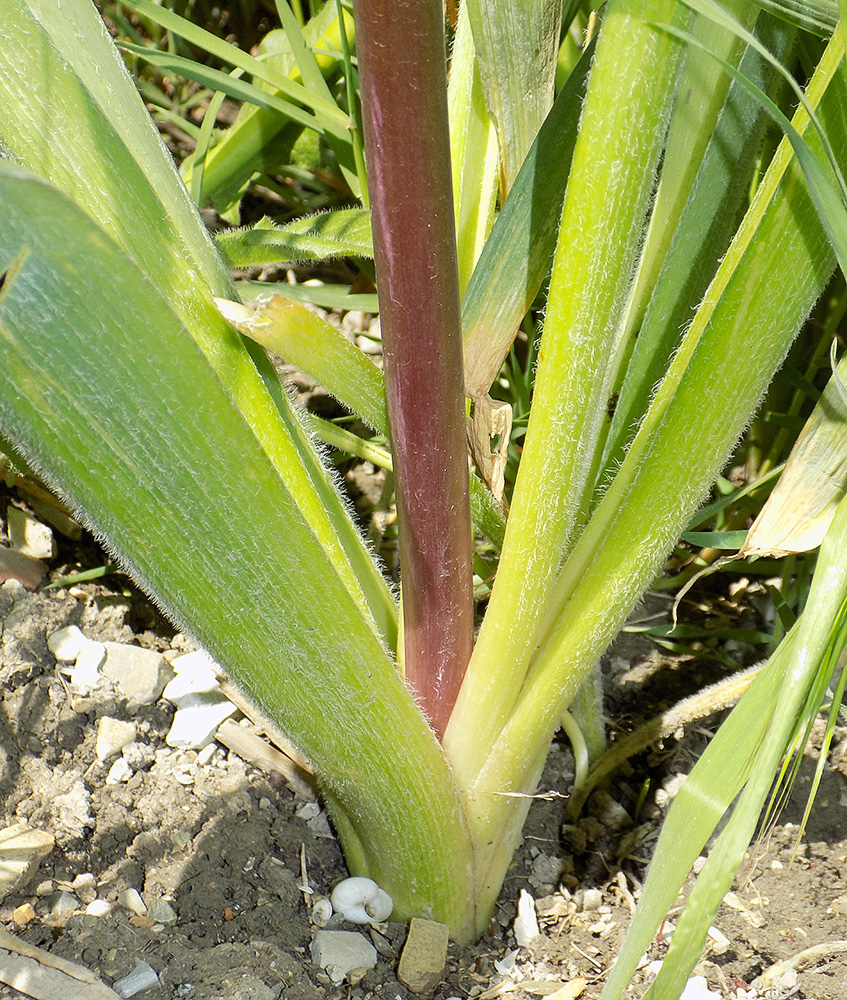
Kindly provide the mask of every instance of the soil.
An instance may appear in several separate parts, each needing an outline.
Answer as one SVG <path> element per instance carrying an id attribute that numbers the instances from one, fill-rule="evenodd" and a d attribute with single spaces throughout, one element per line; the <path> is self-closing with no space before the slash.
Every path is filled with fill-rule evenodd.
<path id="1" fill-rule="evenodd" d="M 221 746 L 201 755 L 165 745 L 174 710 L 166 700 L 133 711 L 117 696 L 74 704 L 45 639 L 58 628 L 75 623 L 92 639 L 128 642 L 162 651 L 192 648 L 122 575 L 74 586 L 28 593 L 16 582 L 0 587 L 0 828 L 21 821 L 54 834 L 56 845 L 22 889 L 0 901 L 0 925 L 54 954 L 83 964 L 110 984 L 144 960 L 158 973 L 160 984 L 138 995 L 147 999 L 325 1000 L 411 997 L 395 973 L 407 927 L 391 922 L 366 931 L 380 954 L 378 965 L 355 984 L 336 985 L 310 962 L 310 894 L 303 890 L 304 871 L 314 895 L 325 895 L 346 872 L 337 841 L 298 815 L 302 801 L 275 774 L 262 772 Z M 553 742 L 541 788 L 552 793 L 535 802 L 488 935 L 473 948 L 450 947 L 448 964 L 435 998 L 543 997 L 581 978 L 585 989 L 567 995 L 596 1000 L 621 944 L 658 832 L 667 795 L 649 798 L 640 812 L 637 841 L 620 808 L 632 811 L 645 772 L 658 790 L 689 770 L 721 717 L 698 721 L 633 762 L 634 773 L 616 778 L 611 788 L 614 805 L 566 830 L 565 804 L 574 769 L 565 740 Z M 710 942 L 698 969 L 716 996 L 843 1000 L 847 995 L 847 957 L 835 947 L 847 937 L 847 766 L 844 761 L 847 730 L 840 728 L 816 808 L 792 866 L 796 835 L 813 761 L 770 839 L 753 850 L 715 924 L 726 940 Z M 629 637 L 606 658 L 607 711 L 617 719 L 647 716 L 701 684 L 701 660 L 689 665 L 663 656 Z M 128 783 L 106 785 L 108 767 L 95 757 L 96 722 L 106 715 L 135 722 L 144 756 Z M 50 578 L 107 562 L 90 537 L 74 542 L 57 535 L 59 553 L 49 564 Z M 817 944 L 833 946 L 808 967 L 786 975 L 769 990 L 749 986 L 765 968 Z M 517 949 L 511 930 L 521 889 L 535 897 L 542 933 L 529 948 Z M 121 891 L 135 887 L 148 909 L 164 899 L 177 915 L 174 923 L 161 923 L 116 904 Z M 649 965 L 666 951 L 670 923 L 651 948 L 629 995 L 642 997 L 652 976 Z M 71 914 L 51 914 L 51 893 L 73 886 L 79 904 Z M 115 904 L 105 917 L 83 912 L 94 895 Z M 28 902 L 35 913 L 22 927 L 14 922 L 13 912 Z M 26 506 L 18 494 L 6 491 L 0 505 Z M 0 985 L 0 999 L 25 995 Z"/>

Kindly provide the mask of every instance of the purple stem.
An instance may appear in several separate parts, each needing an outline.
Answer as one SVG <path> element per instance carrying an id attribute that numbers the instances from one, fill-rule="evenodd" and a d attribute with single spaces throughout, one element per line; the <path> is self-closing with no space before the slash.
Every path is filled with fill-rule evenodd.
<path id="1" fill-rule="evenodd" d="M 460 312 L 447 107 L 444 31 L 441 0 L 354 0 L 364 131 L 385 366 L 387 404 L 396 474 L 407 682 L 439 737 L 445 730 L 473 647 L 471 541 Z"/>

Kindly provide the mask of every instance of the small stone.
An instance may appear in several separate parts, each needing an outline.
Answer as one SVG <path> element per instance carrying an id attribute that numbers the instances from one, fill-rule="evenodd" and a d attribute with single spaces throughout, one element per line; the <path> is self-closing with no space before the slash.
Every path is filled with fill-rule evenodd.
<path id="1" fill-rule="evenodd" d="M 104 761 L 134 741 L 136 736 L 136 728 L 135 723 L 121 721 L 104 715 L 99 721 L 95 752 L 98 760 Z"/>
<path id="2" fill-rule="evenodd" d="M 55 891 L 56 887 L 55 883 L 52 879 L 48 879 L 38 883 L 35 889 L 35 895 L 41 898 L 49 896 Z"/>
<path id="3" fill-rule="evenodd" d="M 87 872 L 79 875 L 72 881 L 72 888 L 78 899 L 85 904 L 91 903 L 97 897 L 96 879 L 93 873 Z"/>
<path id="4" fill-rule="evenodd" d="M 602 903 L 602 894 L 601 890 L 595 888 L 585 890 L 582 895 L 581 905 L 581 909 L 586 912 L 592 912 L 598 910 Z"/>
<path id="5" fill-rule="evenodd" d="M 70 679 L 70 685 L 74 692 L 83 695 L 87 694 L 99 686 L 103 680 L 99 671 L 106 659 L 106 650 L 103 643 L 84 639 L 75 661 L 74 667 Z"/>
<path id="6" fill-rule="evenodd" d="M 48 568 L 45 563 L 8 547 L 0 545 L 0 583 L 14 583 L 29 591 L 34 591 L 48 572 Z"/>
<path id="7" fill-rule="evenodd" d="M 173 658 L 171 665 L 176 675 L 168 684 L 164 696 L 179 708 L 182 698 L 204 693 L 213 693 L 219 690 L 218 672 L 217 665 L 202 649 Z"/>
<path id="8" fill-rule="evenodd" d="M 184 749 L 201 749 L 210 743 L 222 722 L 236 712 L 237 708 L 220 693 L 210 692 L 181 698 L 181 704 L 174 716 L 173 723 L 165 739 L 169 746 Z"/>
<path id="9" fill-rule="evenodd" d="M 133 888 L 129 888 L 120 892 L 118 899 L 119 904 L 139 916 L 145 917 L 147 913 L 147 909 L 137 890 Z"/>
<path id="10" fill-rule="evenodd" d="M 377 963 L 377 953 L 371 944 L 360 934 L 348 931 L 333 931 L 319 930 L 314 932 L 311 947 L 311 957 L 314 964 L 326 971 L 333 983 L 340 984 L 349 973 L 361 969 L 372 969 Z"/>
<path id="11" fill-rule="evenodd" d="M 236 707 L 228 701 L 220 690 L 213 660 L 203 651 L 196 651 L 175 658 L 172 663 L 177 675 L 165 687 L 162 695 L 177 707 L 172 726 L 166 738 L 168 745 L 184 749 L 201 749 L 211 743 L 220 724 L 236 712 Z"/>
<path id="12" fill-rule="evenodd" d="M 133 741 L 122 748 L 122 755 L 128 764 L 136 770 L 143 769 L 150 765 L 155 760 L 155 748 L 150 744 Z"/>
<path id="13" fill-rule="evenodd" d="M 508 976 L 516 966 L 520 950 L 515 949 L 509 951 L 499 959 L 494 961 L 494 968 L 497 973 L 504 976 Z"/>
<path id="14" fill-rule="evenodd" d="M 50 635 L 47 640 L 47 644 L 50 651 L 59 662 L 71 663 L 75 661 L 84 643 L 88 641 L 82 631 L 77 626 L 73 625 L 58 630 Z"/>
<path id="15" fill-rule="evenodd" d="M 165 899 L 158 899 L 150 908 L 148 912 L 148 916 L 155 921 L 164 925 L 169 925 L 177 923 L 177 914 Z"/>
<path id="16" fill-rule="evenodd" d="M 590 814 L 600 820 L 607 829 L 617 831 L 622 830 L 633 825 L 631 818 L 622 805 L 615 800 L 610 794 L 599 789 L 591 795 L 588 805 L 588 810 Z"/>
<path id="17" fill-rule="evenodd" d="M 7 509 L 7 524 L 10 543 L 13 549 L 33 558 L 41 560 L 48 560 L 54 558 L 56 554 L 56 544 L 51 529 L 26 512 L 10 505 Z"/>
<path id="18" fill-rule="evenodd" d="M 16 926 L 24 926 L 35 918 L 36 915 L 33 906 L 29 903 L 25 903 L 13 909 L 12 918 Z"/>
<path id="19" fill-rule="evenodd" d="M 0 899 L 11 893 L 23 889 L 35 873 L 42 858 L 49 854 L 54 845 L 54 837 L 45 831 L 30 828 L 25 824 L 19 823 L 0 831 Z M 51 882 L 50 893 L 54 888 Z"/>
<path id="20" fill-rule="evenodd" d="M 140 961 L 129 974 L 113 983 L 113 988 L 117 995 L 125 1000 L 144 990 L 161 984 L 155 971 L 148 963 Z"/>
<path id="21" fill-rule="evenodd" d="M 65 890 L 55 893 L 49 898 L 50 911 L 53 916 L 71 913 L 78 909 L 79 902 L 75 896 Z"/>
<path id="22" fill-rule="evenodd" d="M 72 839 L 84 837 L 86 828 L 94 827 L 94 819 L 91 813 L 91 797 L 81 772 L 67 772 L 63 777 L 63 786 L 68 788 L 68 791 L 58 795 L 53 799 L 53 820 L 55 832 L 62 838 Z"/>
<path id="23" fill-rule="evenodd" d="M 531 894 L 522 888 L 519 898 L 517 915 L 514 922 L 513 930 L 517 944 L 521 947 L 526 947 L 540 934 L 534 900 Z"/>
<path id="24" fill-rule="evenodd" d="M 161 654 L 156 651 L 125 643 L 105 642 L 107 657 L 102 672 L 115 683 L 122 695 L 127 698 L 131 708 L 149 704 L 154 704 L 160 698 L 165 687 L 174 676 L 173 670 Z"/>
<path id="25" fill-rule="evenodd" d="M 95 899 L 87 905 L 85 911 L 87 915 L 94 916 L 99 918 L 108 916 L 111 912 L 113 907 L 109 901 L 102 899 Z"/>
<path id="26" fill-rule="evenodd" d="M 105 780 L 105 784 L 110 786 L 127 782 L 132 776 L 134 772 L 128 762 L 123 757 L 119 757 L 111 766 Z"/>
<path id="27" fill-rule="evenodd" d="M 442 979 L 446 961 L 449 931 L 446 925 L 420 918 L 413 918 L 410 923 L 408 936 L 402 952 L 398 967 L 398 978 L 414 993 L 422 994 L 431 993 Z"/>

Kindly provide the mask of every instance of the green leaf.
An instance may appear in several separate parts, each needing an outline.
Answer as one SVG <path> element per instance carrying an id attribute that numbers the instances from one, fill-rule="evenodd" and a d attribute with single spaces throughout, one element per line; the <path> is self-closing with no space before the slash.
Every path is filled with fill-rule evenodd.
<path id="1" fill-rule="evenodd" d="M 277 467 L 284 471 L 300 506 L 327 551 L 333 551 L 349 588 L 376 619 L 389 644 L 396 633 L 396 604 L 284 391 L 262 348 L 242 342 L 217 313 L 211 296 L 235 297 L 231 279 L 177 173 L 100 18 L 88 0 L 64 0 L 61 9 L 47 0 L 14 0 L 0 22 L 0 99 L 10 102 L 10 112 L 0 117 L 0 142 L 18 163 L 49 179 L 95 217 L 106 232 L 120 244 L 168 300 L 224 382 L 237 387 L 240 408 Z M 19 59 L 34 69 L 24 81 L 19 69 Z M 78 26 L 78 36 L 67 31 L 68 17 Z"/>
<path id="2" fill-rule="evenodd" d="M 291 261 L 320 260 L 349 256 L 354 257 L 372 258 L 373 251 L 369 213 L 364 209 L 344 209 L 330 212 L 302 217 L 278 227 L 266 218 L 249 229 L 227 231 L 216 236 L 215 243 L 230 267 L 251 267 Z"/>
<path id="3" fill-rule="evenodd" d="M 246 81 L 237 79 L 224 72 L 187 58 L 147 46 L 141 46 L 127 42 L 119 42 L 119 47 L 143 60 L 164 73 L 170 73 L 189 79 L 239 100 L 249 102 L 259 108 L 273 111 L 307 127 L 322 131 L 321 122 L 315 115 L 304 110 L 298 105 L 274 95 Z"/>
<path id="4" fill-rule="evenodd" d="M 454 204 L 455 208 L 460 291 L 464 293 L 493 222 L 498 184 L 499 156 L 496 130 L 486 110 L 479 69 L 470 26 L 468 4 L 462 4 L 459 10 L 459 19 L 452 49 L 448 93 Z"/>
<path id="5" fill-rule="evenodd" d="M 303 130 L 286 116 L 245 103 L 240 109 L 237 118 L 209 151 L 204 167 L 204 193 L 210 201 L 219 204 L 228 199 L 239 202 L 242 190 L 254 171 L 274 169 L 291 161 L 292 150 Z M 335 54 L 340 44 L 339 24 L 333 4 L 327 3 L 308 23 L 303 30 L 304 37 L 314 52 L 323 72 L 331 79 L 338 69 L 339 64 Z M 289 76 L 296 82 L 298 74 L 290 43 L 284 31 L 278 29 L 268 33 L 259 45 L 259 57 L 278 73 Z M 180 169 L 189 186 L 193 169 L 193 157 L 187 157 Z M 359 193 L 355 178 L 346 175 L 354 195 Z M 345 14 L 345 28 L 352 34 L 353 24 L 350 14 Z M 281 92 L 258 80 L 259 85 L 278 97 Z"/>
<path id="6" fill-rule="evenodd" d="M 838 3 L 833 0 L 755 0 L 759 6 L 798 28 L 826 37 L 832 33 L 839 19 Z"/>
<path id="7" fill-rule="evenodd" d="M 680 790 L 664 823 L 638 907 L 623 945 L 602 995 L 602 1000 L 615 1000 L 622 995 L 641 958 L 668 912 L 693 864 L 749 774 L 752 764 L 752 755 L 760 744 L 772 715 L 787 666 L 788 646 L 786 641 L 778 654 L 774 655 L 711 741 Z"/>
<path id="8" fill-rule="evenodd" d="M 474 43 L 479 59 L 480 76 L 489 114 L 497 128 L 500 152 L 503 194 L 507 193 L 552 104 L 562 11 L 561 0 L 467 0 Z"/>
<path id="9" fill-rule="evenodd" d="M 252 307 L 221 299 L 215 300 L 221 312 L 239 331 L 309 374 L 341 401 L 352 406 L 354 412 L 379 433 L 387 435 L 388 431 L 383 374 L 372 361 L 324 319 L 305 306 L 276 293 L 270 299 L 262 300 Z"/>
<path id="10" fill-rule="evenodd" d="M 398 917 L 429 907 L 461 937 L 471 928 L 470 847 L 447 763 L 376 629 L 344 581 L 338 560 L 318 538 L 300 508 L 300 499 L 277 467 L 270 435 L 260 440 L 241 408 L 240 385 L 229 387 L 156 286 L 100 227 L 56 189 L 19 169 L 0 164 L 0 272 L 6 276 L 0 294 L 0 428 L 119 557 L 132 576 L 236 678 L 316 767 L 357 870 L 378 880 L 394 898 Z"/>
<path id="11" fill-rule="evenodd" d="M 316 94 L 304 85 L 277 71 L 267 63 L 254 57 L 171 11 L 149 0 L 123 0 L 126 5 L 224 62 L 241 69 L 286 95 L 289 99 L 309 107 L 326 122 L 330 122 L 343 129 L 349 122 L 348 116 L 328 97 Z M 153 58 L 160 58 L 151 50 L 145 50 Z M 202 64 L 194 63 L 199 72 Z M 131 51 L 136 51 L 137 47 L 133 45 Z M 168 58 L 167 54 L 161 53 L 162 57 Z"/>
<path id="12" fill-rule="evenodd" d="M 813 688 L 825 688 L 843 648 L 845 620 L 847 611 L 847 503 L 842 502 L 824 540 L 805 610 L 799 622 L 779 649 L 789 648 L 780 658 L 784 665 L 779 674 L 782 680 L 775 706 L 752 765 L 747 784 L 700 873 L 677 925 L 670 949 L 657 978 L 646 996 L 653 1000 L 676 1000 L 702 951 L 707 931 L 743 859 L 760 819 L 762 808 L 784 755 L 794 736 Z M 716 779 L 727 781 L 725 772 Z M 813 711 L 821 704 L 818 698 Z"/>
<path id="13" fill-rule="evenodd" d="M 462 308 L 466 388 L 471 395 L 486 393 L 499 372 L 510 349 L 520 322 L 535 299 L 550 268 L 557 235 L 562 202 L 569 173 L 585 84 L 594 50 L 591 44 L 568 79 L 531 147 L 482 251 L 463 299 Z"/>
<path id="14" fill-rule="evenodd" d="M 738 530 L 736 531 L 691 531 L 683 532 L 681 537 L 685 541 L 696 546 L 723 549 L 737 550 L 741 548 L 747 537 L 747 530 Z"/>

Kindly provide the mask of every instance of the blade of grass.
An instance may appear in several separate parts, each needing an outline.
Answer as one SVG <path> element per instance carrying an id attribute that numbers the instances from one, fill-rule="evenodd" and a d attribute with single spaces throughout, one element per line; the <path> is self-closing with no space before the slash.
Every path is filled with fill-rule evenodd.
<path id="1" fill-rule="evenodd" d="M 481 81 L 489 113 L 497 128 L 501 168 L 501 201 L 505 198 L 553 102 L 553 92 L 563 4 L 558 0 L 466 0 L 475 48 L 478 52 Z"/>
<path id="2" fill-rule="evenodd" d="M 565 84 L 528 153 L 480 256 L 463 299 L 462 310 L 466 390 L 473 398 L 486 394 L 503 365 L 522 319 L 536 297 L 550 266 L 555 247 L 562 202 L 570 168 L 584 88 L 594 50 L 592 42 Z"/>
<path id="3" fill-rule="evenodd" d="M 448 91 L 454 200 L 457 232 L 457 253 L 461 294 L 465 291 L 494 220 L 499 162 L 496 130 L 486 110 L 476 55 L 471 31 L 467 3 L 459 9 L 459 19 L 452 48 Z"/>
<path id="4" fill-rule="evenodd" d="M 434 915 L 467 939 L 471 925 L 470 848 L 446 761 L 378 634 L 347 587 L 333 559 L 302 514 L 297 501 L 218 372 L 156 286 L 86 213 L 50 186 L 17 168 L 0 165 L 0 274 L 5 273 L 0 302 L 0 424 L 92 529 L 106 537 L 126 568 L 247 690 L 314 766 L 330 796 L 359 872 L 375 878 L 393 897 L 398 918 L 432 906 Z"/>
<path id="5" fill-rule="evenodd" d="M 301 217 L 280 227 L 267 218 L 248 229 L 230 230 L 215 236 L 215 244 L 230 267 L 254 267 L 293 261 L 320 260 L 350 256 L 368 258 L 373 257 L 373 251 L 369 213 L 364 209 L 343 209 L 335 211 Z"/>
<path id="6" fill-rule="evenodd" d="M 716 733 L 682 786 L 664 823 L 636 913 L 603 992 L 601 1000 L 615 1000 L 622 995 L 640 960 L 677 897 L 680 888 L 694 863 L 750 773 L 755 753 L 763 738 L 773 714 L 790 656 L 793 634 L 768 661 L 751 687 Z"/>
<path id="7" fill-rule="evenodd" d="M 244 80 L 237 80 L 226 73 L 190 59 L 147 46 L 140 46 L 127 42 L 119 42 L 119 47 L 143 60 L 165 73 L 170 73 L 193 80 L 238 100 L 249 102 L 261 109 L 273 111 L 308 128 L 323 131 L 321 119 L 296 104 L 278 97 Z"/>
<path id="8" fill-rule="evenodd" d="M 675 1000 L 701 954 L 707 931 L 725 894 L 729 889 L 752 838 L 775 773 L 796 728 L 798 718 L 811 687 L 818 678 L 828 679 L 843 648 L 845 617 L 847 610 L 847 504 L 842 502 L 824 541 L 806 609 L 798 624 L 773 717 L 765 733 L 746 787 L 700 873 L 677 925 L 670 949 L 657 978 L 646 995 L 652 1000 Z"/>
<path id="9" fill-rule="evenodd" d="M 149 17 L 158 24 L 225 63 L 239 68 L 286 95 L 289 99 L 312 109 L 323 127 L 333 126 L 344 130 L 349 123 L 348 116 L 338 108 L 333 99 L 314 93 L 301 83 L 297 83 L 288 76 L 275 70 L 271 65 L 248 54 L 168 9 L 160 6 L 150 0 L 121 0 L 130 8 Z"/>
<path id="10" fill-rule="evenodd" d="M 649 24 L 659 14 L 689 16 L 674 0 L 614 1 L 608 5 L 599 35 L 567 187 L 536 374 L 535 393 L 509 520 L 497 578 L 457 708 L 458 723 L 445 745 L 456 759 L 457 779 L 462 787 L 472 787 L 486 756 L 516 703 L 534 647 L 534 632 L 542 615 L 551 582 L 569 546 L 588 470 L 587 465 L 605 408 L 609 337 L 623 308 L 655 177 L 677 77 L 681 45 Z"/>
<path id="11" fill-rule="evenodd" d="M 298 128 L 287 116 L 246 103 L 240 110 L 236 120 L 209 152 L 205 166 L 204 187 L 210 200 L 217 201 L 226 193 L 240 190 L 255 169 L 260 169 L 263 155 L 285 129 L 288 133 L 288 143 L 293 145 Z M 321 52 L 333 53 L 341 44 L 340 27 L 333 8 L 326 4 L 304 28 L 304 37 L 316 55 L 323 72 L 330 76 L 337 70 L 338 60 L 332 55 Z M 287 39 L 279 28 L 264 38 L 259 48 L 259 57 L 278 72 L 290 76 L 296 81 L 298 73 Z M 182 164 L 180 171 L 189 185 L 193 160 L 189 157 Z M 345 33 L 353 30 L 352 17 L 345 13 Z M 357 186 L 347 177 L 353 193 L 357 194 Z M 280 92 L 271 87 L 272 94 L 279 96 Z M 278 38 L 286 44 L 275 44 Z"/>
<path id="12" fill-rule="evenodd" d="M 279 294 L 274 294 L 271 298 L 258 302 L 254 307 L 218 298 L 216 303 L 223 316 L 245 335 L 308 373 L 342 402 L 355 401 L 354 411 L 372 428 L 383 435 L 388 434 L 383 375 L 372 361 L 324 319 L 305 306 Z"/>
<path id="13" fill-rule="evenodd" d="M 328 107 L 338 107 L 314 55 L 306 40 L 301 28 L 286 0 L 276 0 L 276 6 L 282 26 L 286 33 L 304 85 L 310 93 Z M 326 131 L 326 138 L 352 191 L 357 192 L 360 173 L 352 146 L 352 135 L 350 128 L 354 119 L 348 114 L 344 130 L 340 133 L 336 130 L 330 129 Z M 343 19 L 343 11 L 338 15 Z M 344 25 L 339 21 L 342 31 Z"/>
<path id="14" fill-rule="evenodd" d="M 746 194 L 743 178 L 750 177 L 757 161 L 767 119 L 758 103 L 739 83 L 733 82 L 670 246 L 653 295 L 645 311 L 612 418 L 603 458 L 604 478 L 617 468 L 673 353 L 690 318 L 691 303 L 701 299 L 735 231 Z M 759 28 L 764 38 L 782 54 L 786 53 L 794 36 L 783 24 L 768 20 Z M 741 63 L 741 71 L 768 86 L 774 78 L 753 49 L 747 49 Z M 698 49 L 697 53 L 706 60 L 710 57 Z"/>

